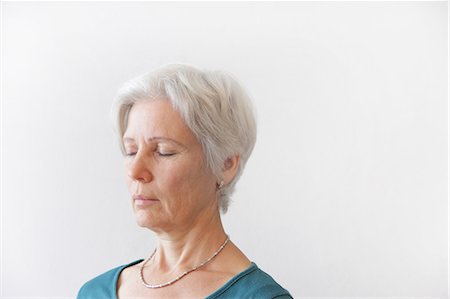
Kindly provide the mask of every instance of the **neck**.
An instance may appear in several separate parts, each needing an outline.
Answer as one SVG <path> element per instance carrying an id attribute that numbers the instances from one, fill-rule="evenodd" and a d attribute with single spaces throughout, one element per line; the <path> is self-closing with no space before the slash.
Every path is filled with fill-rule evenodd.
<path id="1" fill-rule="evenodd" d="M 182 229 L 176 231 L 160 233 L 157 234 L 157 249 L 154 258 L 154 264 L 160 272 L 168 272 L 194 267 L 208 259 L 223 243 L 226 239 L 226 235 L 223 227 L 218 209 L 212 213 L 207 213 L 208 216 L 200 217 L 188 226 Z"/>

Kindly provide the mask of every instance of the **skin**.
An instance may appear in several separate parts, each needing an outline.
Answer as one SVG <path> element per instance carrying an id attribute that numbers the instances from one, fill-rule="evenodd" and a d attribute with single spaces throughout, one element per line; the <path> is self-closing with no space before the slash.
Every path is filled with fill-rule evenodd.
<path id="1" fill-rule="evenodd" d="M 205 164 L 202 147 L 170 102 L 162 98 L 150 101 L 138 101 L 132 108 L 129 114 L 127 128 L 123 138 L 127 155 L 125 159 L 126 180 L 131 197 L 131 201 L 138 225 L 152 230 L 156 237 L 156 253 L 153 259 L 144 266 L 144 276 L 147 283 L 152 284 L 166 283 L 187 270 L 198 265 L 210 257 L 221 245 L 225 240 L 226 236 L 219 213 L 217 179 Z M 181 298 L 203 298 L 211 294 L 234 276 L 249 267 L 252 262 L 230 241 L 216 257 L 203 267 L 187 275 L 172 285 L 158 289 L 146 289 L 139 280 L 139 269 L 143 262 L 123 270 L 119 276 L 117 294 L 119 298 Z M 226 186 L 236 174 L 239 163 L 239 156 L 233 156 L 224 162 L 222 177 Z M 134 199 L 134 195 L 141 195 L 153 200 L 138 201 Z"/>

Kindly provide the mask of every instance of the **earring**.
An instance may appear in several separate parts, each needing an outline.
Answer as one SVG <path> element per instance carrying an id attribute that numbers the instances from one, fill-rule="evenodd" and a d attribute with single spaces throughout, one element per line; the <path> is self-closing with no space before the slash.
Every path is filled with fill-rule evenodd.
<path id="1" fill-rule="evenodd" d="M 224 185 L 224 181 L 222 179 L 219 185 L 218 183 L 218 185 L 217 189 L 219 190 L 222 189 L 223 185 Z"/>

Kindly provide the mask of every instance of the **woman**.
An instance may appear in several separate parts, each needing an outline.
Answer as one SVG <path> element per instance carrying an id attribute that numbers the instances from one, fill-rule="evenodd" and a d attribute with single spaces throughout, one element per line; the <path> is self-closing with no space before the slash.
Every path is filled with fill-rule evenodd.
<path id="1" fill-rule="evenodd" d="M 114 111 L 117 120 L 121 149 L 125 156 L 126 177 L 132 205 L 139 225 L 153 231 L 157 239 L 156 248 L 146 260 L 138 260 L 111 270 L 87 282 L 79 291 L 78 298 L 292 298 L 289 293 L 246 257 L 230 239 L 223 228 L 220 212 L 227 212 L 229 199 L 251 153 L 256 140 L 256 125 L 249 99 L 235 79 L 222 72 L 201 71 L 187 65 L 170 65 L 130 81 L 119 91 Z"/>

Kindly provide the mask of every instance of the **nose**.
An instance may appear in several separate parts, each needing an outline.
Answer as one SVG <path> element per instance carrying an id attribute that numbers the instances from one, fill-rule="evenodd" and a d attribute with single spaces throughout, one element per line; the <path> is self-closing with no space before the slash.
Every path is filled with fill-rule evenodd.
<path id="1" fill-rule="evenodd" d="M 150 169 L 150 163 L 149 159 L 145 157 L 142 153 L 137 153 L 128 164 L 127 166 L 127 170 L 128 176 L 134 180 L 139 181 L 145 183 L 147 183 L 153 180 L 153 175 L 151 170 Z"/>

